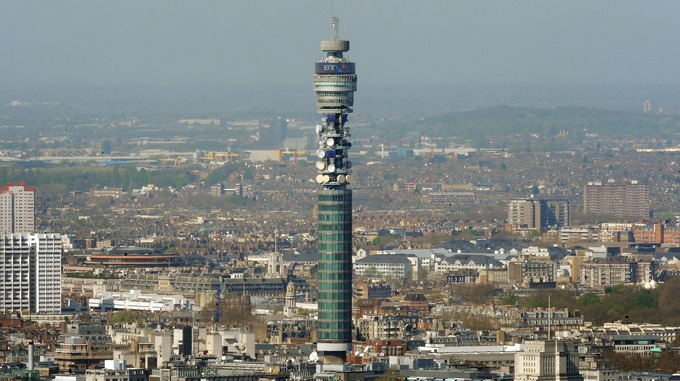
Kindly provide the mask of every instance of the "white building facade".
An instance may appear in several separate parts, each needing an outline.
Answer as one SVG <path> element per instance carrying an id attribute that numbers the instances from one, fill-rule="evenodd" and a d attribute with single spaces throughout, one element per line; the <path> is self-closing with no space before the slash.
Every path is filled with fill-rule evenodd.
<path id="1" fill-rule="evenodd" d="M 61 238 L 59 234 L 15 234 L 0 235 L 0 312 L 9 312 L 31 311 L 33 313 L 56 314 L 61 312 Z"/>
<path id="2" fill-rule="evenodd" d="M 559 341 L 555 340 L 541 341 L 525 341 L 523 351 L 515 353 L 515 368 L 514 381 L 584 381 L 579 371 L 579 355 L 574 343 L 567 341 Z"/>

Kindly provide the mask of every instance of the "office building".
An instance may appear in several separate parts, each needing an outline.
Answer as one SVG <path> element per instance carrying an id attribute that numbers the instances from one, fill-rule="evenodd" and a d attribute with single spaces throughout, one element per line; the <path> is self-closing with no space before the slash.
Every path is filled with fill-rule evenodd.
<path id="1" fill-rule="evenodd" d="M 579 355 L 574 343 L 566 341 L 546 340 L 548 341 L 526 341 L 524 344 L 524 349 L 515 354 L 515 368 L 514 381 L 584 381 L 579 371 Z"/>
<path id="2" fill-rule="evenodd" d="M 535 230 L 545 229 L 552 226 L 568 226 L 570 222 L 569 202 L 567 200 L 553 199 L 514 199 L 509 201 L 508 208 L 508 222 L 511 226 L 513 230 L 524 229 L 537 229 Z"/>
<path id="3" fill-rule="evenodd" d="M 4 234 L 17 233 L 30 233 L 34 231 L 35 223 L 34 211 L 35 199 L 35 188 L 31 186 L 27 186 L 22 182 L 20 183 L 9 183 L 5 186 L 0 186 L 0 233 Z"/>
<path id="4" fill-rule="evenodd" d="M 52 314 L 61 312 L 61 238 L 59 234 L 15 234 L 0 235 L 0 312 L 14 312 L 29 311 L 33 313 L 41 313 Z"/>
<path id="5" fill-rule="evenodd" d="M 623 218 L 649 218 L 650 206 L 649 190 L 647 186 L 636 181 L 632 181 L 624 183 L 616 183 L 613 179 L 605 183 L 599 182 L 589 182 L 584 188 L 583 197 L 584 215 L 605 215 Z"/>
<path id="6" fill-rule="evenodd" d="M 322 352 L 324 363 L 343 366 L 347 354 L 352 348 L 352 192 L 347 186 L 352 182 L 351 164 L 348 159 L 350 128 L 346 125 L 348 113 L 352 113 L 353 99 L 357 81 L 354 63 L 343 57 L 343 53 L 349 51 L 350 42 L 338 38 L 338 18 L 332 17 L 333 39 L 321 41 L 321 50 L 326 53 L 326 57 L 316 63 L 313 85 L 316 94 L 317 112 L 322 115 L 322 124 L 316 126 L 317 140 L 319 144 L 316 182 L 321 185 L 318 195 L 318 235 L 317 240 L 318 262 L 318 338 L 317 349 Z"/>

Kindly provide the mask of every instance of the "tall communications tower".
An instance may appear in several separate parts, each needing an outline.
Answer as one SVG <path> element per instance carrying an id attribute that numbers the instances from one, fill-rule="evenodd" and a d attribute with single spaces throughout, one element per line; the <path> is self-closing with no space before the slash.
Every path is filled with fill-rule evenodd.
<path id="1" fill-rule="evenodd" d="M 323 353 L 324 363 L 340 365 L 345 363 L 347 351 L 352 350 L 352 321 L 351 317 L 352 301 L 352 191 L 346 187 L 352 182 L 351 163 L 348 159 L 350 128 L 345 125 L 348 114 L 352 112 L 353 100 L 357 82 L 354 63 L 343 57 L 343 53 L 349 51 L 349 41 L 338 39 L 338 17 L 332 17 L 333 39 L 321 41 L 321 50 L 326 53 L 326 57 L 315 64 L 314 87 L 316 94 L 317 112 L 322 115 L 322 124 L 315 126 L 319 144 L 316 182 L 322 186 L 318 196 L 318 336 L 317 349 Z"/>

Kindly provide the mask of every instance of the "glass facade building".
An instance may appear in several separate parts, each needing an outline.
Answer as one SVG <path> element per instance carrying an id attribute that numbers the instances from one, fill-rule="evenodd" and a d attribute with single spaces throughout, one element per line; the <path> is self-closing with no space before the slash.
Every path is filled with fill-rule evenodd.
<path id="1" fill-rule="evenodd" d="M 317 172 L 316 181 L 321 187 L 318 196 L 318 235 L 317 240 L 318 262 L 318 333 L 317 349 L 322 352 L 324 363 L 341 365 L 345 363 L 347 352 L 352 349 L 352 192 L 347 186 L 352 182 L 351 163 L 347 156 L 352 144 L 349 142 L 350 130 L 345 124 L 352 109 L 357 80 L 355 72 L 355 64 L 344 57 L 342 53 L 349 51 L 349 41 L 339 39 L 337 35 L 337 18 L 333 17 L 332 24 L 335 38 L 321 42 L 321 49 L 327 55 L 315 64 L 314 69 L 313 84 L 317 102 L 317 112 L 322 115 L 321 124 L 315 126 L 319 147 L 316 153 L 318 160 L 316 164 Z"/>
<path id="2" fill-rule="evenodd" d="M 319 285 L 318 294 L 318 306 L 319 310 L 318 340 L 319 344 L 343 344 L 352 342 L 352 324 L 351 320 L 352 298 L 352 265 L 351 261 L 352 239 L 352 191 L 345 189 L 324 189 L 319 192 L 318 201 L 318 233 L 317 248 L 319 257 L 318 274 Z M 338 348 L 343 346 L 331 345 L 321 345 L 321 347 Z"/>

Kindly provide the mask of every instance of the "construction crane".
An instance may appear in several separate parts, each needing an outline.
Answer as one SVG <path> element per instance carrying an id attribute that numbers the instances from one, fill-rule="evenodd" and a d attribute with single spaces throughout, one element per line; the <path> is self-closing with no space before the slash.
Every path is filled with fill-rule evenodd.
<path id="1" fill-rule="evenodd" d="M 215 160 L 229 161 L 232 159 L 240 157 L 240 154 L 236 153 L 228 152 L 206 152 L 204 156 L 199 159 L 206 161 L 204 162 L 217 161 Z"/>
<path id="2" fill-rule="evenodd" d="M 163 164 L 164 167 L 168 167 L 171 163 L 175 167 L 179 167 L 183 163 L 185 159 L 181 157 L 177 156 L 173 157 L 163 157 L 158 159 L 159 162 Z"/>
<path id="3" fill-rule="evenodd" d="M 298 162 L 297 161 L 299 157 L 303 157 L 308 154 L 307 153 L 306 151 L 298 150 L 279 150 L 279 154 L 278 163 L 282 163 L 292 157 L 294 162 Z"/>

